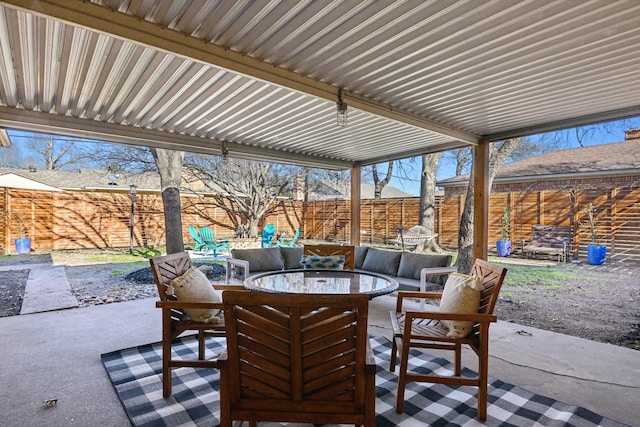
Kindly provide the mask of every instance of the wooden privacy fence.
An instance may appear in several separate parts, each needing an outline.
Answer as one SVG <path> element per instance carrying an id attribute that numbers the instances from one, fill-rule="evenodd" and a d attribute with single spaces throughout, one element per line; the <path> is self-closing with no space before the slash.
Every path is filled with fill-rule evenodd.
<path id="1" fill-rule="evenodd" d="M 520 248 L 520 241 L 530 239 L 532 226 L 538 224 L 571 226 L 574 234 L 572 252 L 574 257 L 585 258 L 589 231 L 578 225 L 586 220 L 582 210 L 592 202 L 596 207 L 601 224 L 600 233 L 608 249 L 608 256 L 621 260 L 640 260 L 640 190 L 631 186 L 602 190 L 546 190 L 499 192 L 491 194 L 489 210 L 489 248 L 493 251 L 500 232 L 499 220 L 505 206 L 512 208 L 511 239 L 516 253 Z M 34 251 L 87 248 L 127 247 L 129 243 L 131 199 L 127 192 L 51 192 L 0 188 L 0 212 L 20 215 L 25 218 Z M 346 242 L 350 240 L 350 202 L 346 200 L 302 202 L 283 199 L 262 222 L 275 224 L 277 232 L 285 231 L 292 234 L 299 225 L 303 225 L 304 239 Z M 419 198 L 363 200 L 361 204 L 361 241 L 366 244 L 393 244 L 399 226 L 409 228 L 419 223 Z M 238 225 L 223 209 L 214 207 L 207 196 L 182 195 L 184 241 L 187 245 L 191 240 L 187 229 L 188 225 L 210 226 L 219 238 L 234 236 Z M 153 246 L 164 245 L 165 234 L 162 202 L 159 193 L 137 194 L 135 201 L 134 246 Z M 455 249 L 457 245 L 459 222 L 464 205 L 464 195 L 438 196 L 435 205 L 435 228 L 438 243 L 444 248 Z M 6 215 L 0 215 L 0 241 L 3 253 L 15 252 L 13 241 L 18 237 L 15 227 L 10 227 Z"/>
<path id="2" fill-rule="evenodd" d="M 31 241 L 32 250 L 43 251 L 88 248 L 107 248 L 128 247 L 130 243 L 131 199 L 128 192 L 88 192 L 74 191 L 54 192 L 0 188 L 0 230 L 2 253 L 15 253 L 14 240 L 18 238 L 16 216 L 20 217 L 27 227 L 27 234 Z M 238 227 L 237 218 L 230 217 L 223 209 L 214 207 L 207 196 L 182 195 L 182 206 L 183 236 L 186 245 L 192 241 L 187 229 L 189 225 L 210 226 L 220 239 L 234 236 Z M 135 198 L 134 211 L 134 246 L 159 246 L 165 244 L 165 228 L 162 199 L 159 193 L 138 193 Z M 300 224 L 298 212 L 302 211 L 299 203 L 281 200 L 264 221 L 273 223 L 278 231 L 294 232 Z"/>

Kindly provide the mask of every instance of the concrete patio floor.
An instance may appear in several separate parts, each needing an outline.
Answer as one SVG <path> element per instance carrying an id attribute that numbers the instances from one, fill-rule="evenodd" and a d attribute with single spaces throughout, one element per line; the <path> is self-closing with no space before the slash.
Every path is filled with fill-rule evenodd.
<path id="1" fill-rule="evenodd" d="M 3 426 L 126 426 L 130 424 L 101 363 L 100 355 L 115 350 L 159 341 L 161 337 L 160 310 L 155 308 L 155 298 L 107 305 L 50 311 L 0 318 L 0 410 Z M 640 352 L 633 350 L 504 322 L 499 322 L 491 327 L 490 376 L 566 403 L 581 406 L 604 416 L 629 425 L 640 425 Z M 390 336 L 388 314 L 395 304 L 393 296 L 381 296 L 370 303 L 369 330 L 371 335 Z M 469 357 L 464 359 L 466 366 L 476 369 Z M 47 406 L 45 401 L 57 398 L 57 405 Z"/>

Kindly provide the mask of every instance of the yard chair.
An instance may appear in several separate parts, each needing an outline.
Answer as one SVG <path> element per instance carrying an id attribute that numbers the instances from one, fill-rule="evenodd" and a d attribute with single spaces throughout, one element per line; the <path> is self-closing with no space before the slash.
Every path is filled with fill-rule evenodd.
<path id="1" fill-rule="evenodd" d="M 230 426 L 234 420 L 249 421 L 250 425 L 262 421 L 325 424 L 344 423 L 369 426 L 375 426 L 375 378 L 376 368 L 367 333 L 368 299 L 366 295 L 330 295 L 290 294 L 285 297 L 275 294 L 256 292 L 228 291 L 223 294 L 225 321 L 227 325 L 227 351 L 219 358 L 221 427 Z"/>
<path id="2" fill-rule="evenodd" d="M 189 232 L 195 243 L 194 246 L 193 250 L 195 251 L 199 251 L 206 248 L 206 245 L 202 239 L 196 227 L 192 225 L 188 226 Z"/>
<path id="3" fill-rule="evenodd" d="M 216 239 L 213 230 L 206 226 L 200 227 L 200 234 L 205 244 L 206 248 L 205 254 L 212 254 L 217 257 L 221 251 L 226 250 L 230 256 L 230 244 L 228 239 Z"/>
<path id="4" fill-rule="evenodd" d="M 507 270 L 476 258 L 470 275 L 479 278 L 482 286 L 478 311 L 474 314 L 456 314 L 444 312 L 403 311 L 403 301 L 407 298 L 423 298 L 438 299 L 442 297 L 441 292 L 398 292 L 396 311 L 390 313 L 393 332 L 393 339 L 390 368 L 391 372 L 395 371 L 396 355 L 400 352 L 400 363 L 396 407 L 398 413 L 403 412 L 405 386 L 408 381 L 441 383 L 445 384 L 474 386 L 478 386 L 478 402 L 477 412 L 479 420 L 486 420 L 487 410 L 489 323 L 498 321 L 493 311 Z M 449 376 L 441 376 L 408 371 L 409 352 L 412 348 L 430 348 L 455 351 L 454 374 Z M 478 375 L 474 377 L 461 376 L 462 344 L 470 346 L 478 357 Z M 466 321 L 473 322 L 472 331 L 463 338 L 447 336 L 452 335 L 442 321 Z"/>
<path id="5" fill-rule="evenodd" d="M 166 294 L 172 280 L 183 275 L 193 265 L 187 252 L 180 252 L 150 259 L 150 263 L 160 299 L 155 306 L 162 309 L 162 362 L 163 396 L 168 398 L 171 394 L 171 369 L 176 367 L 213 368 L 217 367 L 217 360 L 205 360 L 205 336 L 225 337 L 225 327 L 222 317 L 220 323 L 215 324 L 192 321 L 183 311 L 187 308 L 222 309 L 222 303 L 188 303 L 178 301 L 176 297 Z M 173 359 L 171 348 L 173 340 L 186 331 L 196 331 L 199 344 L 198 360 Z M 243 288 L 229 285 L 216 285 L 218 290 Z"/>
<path id="6" fill-rule="evenodd" d="M 262 247 L 270 247 L 272 244 L 272 240 L 276 230 L 274 225 L 270 223 L 263 228 L 262 241 Z"/>
<path id="7" fill-rule="evenodd" d="M 317 255 L 320 257 L 327 257 L 342 256 L 344 259 L 343 269 L 352 270 L 355 268 L 355 246 L 329 245 L 304 245 L 303 250 L 303 255 Z"/>
<path id="8" fill-rule="evenodd" d="M 280 237 L 276 243 L 278 247 L 292 247 L 296 245 L 301 233 L 301 227 L 298 227 L 293 237 L 289 238 L 285 237 Z"/>

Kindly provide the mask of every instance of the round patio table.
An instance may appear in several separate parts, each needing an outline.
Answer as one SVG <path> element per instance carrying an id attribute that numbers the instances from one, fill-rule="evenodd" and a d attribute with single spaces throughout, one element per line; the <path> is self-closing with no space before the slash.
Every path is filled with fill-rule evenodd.
<path id="1" fill-rule="evenodd" d="M 390 277 L 375 273 L 347 270 L 324 270 L 307 269 L 303 270 L 287 270 L 263 273 L 248 277 L 243 283 L 248 290 L 276 293 L 317 294 L 366 294 L 371 299 L 377 296 L 388 294 L 398 289 L 398 282 Z"/>

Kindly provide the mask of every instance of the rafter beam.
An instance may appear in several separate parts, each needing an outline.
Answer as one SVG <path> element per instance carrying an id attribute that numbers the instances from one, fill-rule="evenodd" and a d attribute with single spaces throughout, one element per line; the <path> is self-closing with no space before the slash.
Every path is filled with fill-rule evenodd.
<path id="1" fill-rule="evenodd" d="M 0 126 L 4 128 L 69 136 L 93 140 L 132 145 L 142 145 L 154 148 L 185 151 L 204 154 L 222 155 L 222 145 L 223 141 L 129 126 L 84 119 L 67 116 L 59 116 L 46 113 L 15 109 L 8 107 L 0 107 Z M 247 159 L 339 170 L 348 169 L 353 165 L 349 162 L 335 159 L 293 153 L 224 141 L 231 157 L 236 156 Z"/>
<path id="2" fill-rule="evenodd" d="M 2 2 L 36 14 L 60 20 L 126 40 L 135 42 L 183 57 L 211 65 L 334 102 L 337 101 L 339 88 L 293 72 L 191 36 L 87 1 L 75 0 L 58 1 L 52 0 L 10 0 Z M 477 145 L 480 140 L 479 136 L 426 118 L 349 92 L 343 92 L 349 106 L 396 121 L 404 123 L 458 140 L 470 145 Z"/>

